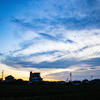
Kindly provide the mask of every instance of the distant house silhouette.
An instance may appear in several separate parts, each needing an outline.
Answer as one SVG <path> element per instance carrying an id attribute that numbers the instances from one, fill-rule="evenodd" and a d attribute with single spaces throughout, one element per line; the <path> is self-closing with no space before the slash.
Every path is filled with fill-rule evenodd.
<path id="1" fill-rule="evenodd" d="M 90 83 L 88 79 L 84 79 L 83 81 L 82 79 L 82 84 L 89 84 Z"/>
<path id="2" fill-rule="evenodd" d="M 90 83 L 95 84 L 100 84 L 100 79 L 93 79 L 95 80 L 91 80 Z"/>
<path id="3" fill-rule="evenodd" d="M 8 75 L 10 76 L 5 77 L 5 82 L 13 82 L 14 81 L 14 77 L 12 75 Z"/>
<path id="4" fill-rule="evenodd" d="M 37 83 L 42 81 L 43 79 L 41 77 L 39 72 L 36 72 L 32 73 L 32 71 L 30 72 L 29 83 Z"/>
<path id="5" fill-rule="evenodd" d="M 77 80 L 71 82 L 73 83 L 71 84 L 76 85 L 81 85 L 81 81 Z"/>

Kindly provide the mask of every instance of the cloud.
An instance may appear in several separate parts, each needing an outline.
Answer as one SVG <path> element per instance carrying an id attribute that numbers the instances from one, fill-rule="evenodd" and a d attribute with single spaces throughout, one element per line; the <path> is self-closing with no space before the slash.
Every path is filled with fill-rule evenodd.
<path id="1" fill-rule="evenodd" d="M 87 31 L 89 30 L 86 30 L 82 31 L 72 31 L 74 32 L 70 31 L 64 33 L 66 34 L 62 34 L 62 38 L 61 39 L 59 38 L 55 39 L 55 37 L 47 34 L 42 34 L 42 37 L 38 35 L 37 34 L 34 38 L 34 32 L 33 34 L 33 38 L 31 33 L 30 35 L 30 38 L 26 41 L 25 41 L 19 45 L 22 47 L 22 50 L 18 50 L 20 51 L 14 53 L 13 55 L 23 54 L 28 55 L 38 53 L 53 51 L 57 50 L 58 51 L 63 51 L 61 52 L 66 51 L 67 53 L 67 51 L 72 53 L 76 55 L 74 52 L 77 52 L 81 57 L 85 54 L 86 55 L 90 53 L 91 56 L 94 53 L 99 54 L 99 47 L 100 39 L 99 39 L 100 37 L 99 30 L 95 30 Z M 26 31 L 26 35 L 29 35 L 28 34 Z M 98 33 L 96 36 L 95 33 Z M 27 39 L 28 37 L 26 36 L 26 37 Z M 77 37 L 74 37 L 75 36 Z"/>
<path id="2" fill-rule="evenodd" d="M 53 3 L 49 1 L 48 2 L 44 2 L 42 6 L 41 4 L 41 9 L 42 10 L 38 11 L 40 9 L 35 6 L 35 8 L 33 8 L 37 10 L 37 12 L 34 12 L 34 10 L 33 11 L 31 6 L 30 9 L 31 12 L 28 13 L 30 16 L 19 19 L 20 18 L 14 18 L 13 17 L 12 22 L 16 23 L 24 29 L 30 29 L 36 32 L 43 31 L 41 32 L 46 33 L 50 31 L 51 31 L 52 27 L 54 29 L 58 28 L 62 26 L 66 29 L 69 30 L 76 30 L 91 29 L 100 28 L 100 22 L 99 15 L 100 9 L 99 11 L 100 5 L 99 7 L 100 3 L 98 0 L 90 2 L 87 1 L 89 0 L 81 1 L 76 0 L 74 1 L 68 1 L 68 3 L 64 1 L 62 2 L 64 3 L 57 3 L 57 1 L 56 1 Z M 44 4 L 49 4 L 49 6 L 46 5 Z M 30 15 L 29 13 L 34 13 Z M 45 30 L 47 32 L 42 32 Z M 51 7 L 52 9 L 52 14 L 51 11 Z M 36 14 L 36 18 L 35 16 Z M 29 19 L 30 17 L 30 21 Z M 49 16 L 51 17 L 48 17 Z"/>
<path id="3" fill-rule="evenodd" d="M 53 41 L 57 41 L 58 39 L 55 37 L 51 35 L 43 33 L 38 33 L 45 38 Z"/>
<path id="4" fill-rule="evenodd" d="M 95 66 L 100 66 L 100 61 L 99 63 L 100 59 L 100 58 L 92 58 L 89 60 L 84 60 L 80 62 L 85 63 L 91 65 L 92 67 Z"/>
<path id="5" fill-rule="evenodd" d="M 94 68 L 94 66 L 98 66 L 100 65 L 99 61 L 100 57 L 100 54 L 96 54 L 99 56 L 97 57 L 92 51 L 91 53 L 87 51 L 90 51 L 90 48 L 85 48 L 88 50 L 83 49 L 83 51 L 77 51 L 79 52 L 72 51 L 74 52 L 67 51 L 69 52 L 63 51 L 54 51 L 48 52 L 38 53 L 27 55 L 23 54 L 25 55 L 19 55 L 15 56 L 11 55 L 7 57 L 6 58 L 6 59 L 1 62 L 9 66 L 16 67 L 17 65 L 21 65 L 20 66 L 25 68 L 29 67 L 34 68 L 67 68 L 73 65 L 82 64 L 89 64 L 91 68 Z M 82 69 L 81 65 L 80 68 L 81 69 Z"/>
<path id="6" fill-rule="evenodd" d="M 4 61 L 1 62 L 9 66 L 15 67 L 17 68 L 18 66 L 16 65 L 20 65 L 20 66 L 25 68 L 29 67 L 34 68 L 67 68 L 73 65 L 79 64 L 81 63 L 90 64 L 92 69 L 93 65 L 94 66 L 99 66 L 99 62 L 98 64 L 95 60 L 92 59 L 96 59 L 100 58 L 100 49 L 99 51 L 100 45 L 100 34 L 99 30 L 95 30 L 87 31 L 89 30 L 86 30 L 82 31 L 68 31 L 69 34 L 66 33 L 64 39 L 65 37 L 65 40 L 61 39 L 55 40 L 56 39 L 52 40 L 52 38 L 54 38 L 54 36 L 42 33 L 43 34 L 39 33 L 40 37 L 39 39 L 35 37 L 34 39 L 29 39 L 20 44 L 20 47 L 21 49 L 16 50 L 12 52 L 11 51 L 11 55 L 6 56 Z M 95 33 L 99 33 L 97 34 L 95 36 Z M 81 67 L 80 65 L 80 69 L 82 69 Z M 66 38 L 67 36 L 67 40 Z M 89 34 L 86 34 L 87 33 Z M 63 35 L 62 36 L 63 38 Z M 74 37 L 75 36 L 77 37 Z M 94 65 L 93 64 L 94 62 Z"/>
<path id="7" fill-rule="evenodd" d="M 74 43 L 75 42 L 69 39 L 64 42 Z"/>
<path id="8" fill-rule="evenodd" d="M 3 56 L 5 54 L 0 53 L 0 56 Z"/>
<path id="9" fill-rule="evenodd" d="M 56 4 L 55 9 L 56 7 L 56 14 L 58 15 L 54 16 L 53 15 L 54 19 L 55 20 L 51 21 L 52 25 L 59 25 L 63 26 L 68 29 L 71 30 L 81 30 L 85 29 L 98 28 L 100 27 L 99 19 L 99 15 L 100 9 L 99 11 L 100 5 L 99 7 L 100 3 L 98 0 L 94 1 L 93 1 L 90 3 L 85 0 L 86 1 L 80 1 L 77 0 L 73 1 L 69 1 L 66 5 L 65 1 L 63 4 L 59 3 L 61 4 Z"/>
<path id="10" fill-rule="evenodd" d="M 100 5 L 99 7 L 100 3 L 98 0 L 92 0 L 91 3 L 88 0 L 80 1 L 77 0 L 71 1 L 68 0 L 68 2 L 63 0 L 62 2 L 58 3 L 58 1 L 57 0 L 54 2 L 50 1 L 46 2 L 47 1 L 43 2 L 39 1 L 40 2 L 30 2 L 34 5 L 36 4 L 38 6 L 34 6 L 34 9 L 36 10 L 32 10 L 33 7 L 30 4 L 31 8 L 25 11 L 29 13 L 25 15 L 22 15 L 25 17 L 21 18 L 12 18 L 11 22 L 16 23 L 16 24 L 18 27 L 19 32 L 18 30 L 17 33 L 19 36 L 27 31 L 27 33 L 28 35 L 30 31 L 31 32 L 35 35 L 40 35 L 44 38 L 55 39 L 53 40 L 59 39 L 63 39 L 62 34 L 65 34 L 64 37 L 66 34 L 65 32 L 69 30 L 70 31 L 90 30 L 89 31 L 92 29 L 92 30 L 99 29 L 100 27 L 99 11 Z M 40 8 L 40 4 L 41 2 L 41 6 Z M 76 36 L 75 34 L 73 37 Z M 73 41 L 72 39 L 69 40 Z M 46 5 L 50 4 L 49 5 L 49 6 Z M 30 9 L 30 13 L 29 11 Z M 51 11 L 52 9 L 52 13 Z M 68 34 L 70 33 L 66 33 Z"/>
<path id="11" fill-rule="evenodd" d="M 11 20 L 11 22 L 19 24 L 22 22 L 21 20 L 14 18 Z"/>
<path id="12" fill-rule="evenodd" d="M 45 29 L 44 28 L 44 27 L 45 26 L 41 25 L 41 21 L 40 20 L 38 21 L 37 22 L 35 18 L 33 22 L 32 20 L 34 19 L 31 19 L 31 22 L 28 22 L 27 19 L 20 19 L 14 18 L 10 21 L 14 23 L 19 27 L 21 27 L 21 30 L 19 31 L 24 31 L 25 29 L 25 31 L 29 29 L 30 30 L 36 31 L 41 30 Z M 41 18 L 41 20 L 42 20 L 42 19 Z"/>

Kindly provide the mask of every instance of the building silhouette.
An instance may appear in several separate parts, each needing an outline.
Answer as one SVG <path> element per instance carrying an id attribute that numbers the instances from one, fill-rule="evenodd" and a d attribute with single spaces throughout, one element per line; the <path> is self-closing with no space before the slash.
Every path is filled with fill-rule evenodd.
<path id="1" fill-rule="evenodd" d="M 29 82 L 32 83 L 42 81 L 42 79 L 39 72 L 34 72 L 33 74 L 31 70 L 30 73 Z"/>
<path id="2" fill-rule="evenodd" d="M 14 77 L 12 75 L 8 75 L 10 76 L 5 77 L 5 82 L 13 82 L 14 81 Z"/>

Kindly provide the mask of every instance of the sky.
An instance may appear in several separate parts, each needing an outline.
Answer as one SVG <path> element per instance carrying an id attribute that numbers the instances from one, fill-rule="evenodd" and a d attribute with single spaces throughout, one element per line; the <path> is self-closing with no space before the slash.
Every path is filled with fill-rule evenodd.
<path id="1" fill-rule="evenodd" d="M 92 74 L 94 79 L 99 78 L 100 78 L 100 0 L 0 0 L 0 74 L 1 72 L 0 77 L 2 77 L 2 70 L 4 70 L 4 77 L 11 75 L 15 77 L 16 78 L 21 78 L 25 80 L 28 80 L 30 71 L 35 72 L 40 72 L 43 79 L 66 80 L 67 78 L 70 79 L 70 74 L 72 71 L 72 80 L 82 80 L 86 78 L 90 80 L 91 80 L 91 76 Z"/>

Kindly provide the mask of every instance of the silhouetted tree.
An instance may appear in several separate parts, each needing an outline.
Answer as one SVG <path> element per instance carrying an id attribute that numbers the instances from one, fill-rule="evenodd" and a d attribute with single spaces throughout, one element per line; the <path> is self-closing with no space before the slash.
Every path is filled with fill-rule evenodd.
<path id="1" fill-rule="evenodd" d="M 23 79 L 17 79 L 16 82 L 18 84 L 22 84 L 23 83 Z"/>

